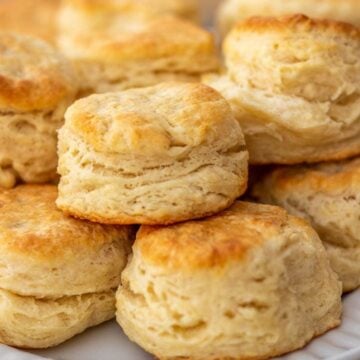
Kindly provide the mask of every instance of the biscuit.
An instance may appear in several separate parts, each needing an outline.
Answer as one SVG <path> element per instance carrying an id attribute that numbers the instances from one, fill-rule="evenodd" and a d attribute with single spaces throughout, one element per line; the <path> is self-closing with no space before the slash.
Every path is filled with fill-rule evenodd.
<path id="1" fill-rule="evenodd" d="M 74 71 L 68 62 L 51 47 L 43 41 L 28 36 L 9 33 L 0 33 L 0 187 L 13 187 L 17 180 L 40 183 L 53 180 L 56 176 L 57 157 L 56 155 L 57 129 L 62 125 L 64 113 L 67 107 L 73 100 L 77 91 Z"/>
<path id="2" fill-rule="evenodd" d="M 77 220 L 67 217 L 56 208 L 57 187 L 52 185 L 22 185 L 13 189 L 0 191 L 0 250 L 0 342 L 20 347 L 35 348 L 49 347 L 60 343 L 89 327 L 111 318 L 114 314 L 114 290 L 119 285 L 121 272 L 126 263 L 134 230 L 130 227 L 106 226 Z"/>
<path id="3" fill-rule="evenodd" d="M 340 324 L 341 309 L 341 285 L 331 268 L 324 249 L 315 231 L 303 220 L 290 216 L 282 208 L 241 202 L 237 202 L 233 207 L 215 216 L 197 221 L 191 221 L 166 227 L 143 226 L 138 233 L 133 248 L 133 253 L 122 275 L 122 281 L 116 296 L 118 322 L 129 338 L 160 359 L 214 360 L 219 359 L 267 359 L 302 347 L 314 337 Z"/>
<path id="4" fill-rule="evenodd" d="M 99 31 L 105 27 L 116 26 L 122 30 L 126 30 L 134 24 L 166 15 L 170 15 L 189 20 L 197 21 L 199 18 L 199 6 L 198 1 L 190 0 L 88 0 L 63 0 L 58 16 L 60 27 L 63 31 L 78 32 L 86 33 L 87 32 Z"/>
<path id="5" fill-rule="evenodd" d="M 324 20 L 313 20 L 302 15 L 294 15 L 289 17 L 273 18 L 253 18 L 237 25 L 225 40 L 224 49 L 226 68 L 224 74 L 206 76 L 204 82 L 218 90 L 231 104 L 244 133 L 252 164 L 266 164 L 271 163 L 288 164 L 340 160 L 360 153 L 360 30 L 348 24 Z"/>
<path id="6" fill-rule="evenodd" d="M 58 171 L 61 176 L 57 204 L 61 210 L 74 216 L 102 223 L 119 224 L 165 224 L 210 215 L 230 206 L 235 199 L 245 192 L 247 184 L 248 156 L 240 127 L 236 121 L 227 102 L 213 89 L 198 83 L 165 83 L 152 87 L 128 90 L 123 92 L 94 95 L 77 101 L 67 110 L 65 124 L 59 133 L 59 164 Z"/>
<path id="7" fill-rule="evenodd" d="M 163 17 L 153 20 L 134 24 L 130 23 L 127 31 L 116 28 L 125 24 L 116 22 L 114 26 L 94 32 L 76 33 L 63 32 L 59 40 L 59 45 L 62 50 L 74 63 L 78 71 L 81 82 L 81 95 L 85 94 L 124 90 L 130 88 L 150 86 L 166 81 L 198 81 L 201 75 L 210 71 L 216 71 L 218 67 L 218 60 L 215 43 L 212 35 L 204 29 L 182 20 L 171 17 Z"/>
<path id="8" fill-rule="evenodd" d="M 29 348 L 38 349 L 51 347 L 57 345 L 89 328 L 97 325 L 114 317 L 115 307 L 115 291 L 110 291 L 106 292 L 80 295 L 55 299 L 38 299 L 34 297 L 25 297 L 0 289 L 0 315 L 1 329 L 0 342 L 12 346 L 23 348 Z"/>
<path id="9" fill-rule="evenodd" d="M 289 1 L 277 0 L 259 0 L 255 1 L 241 0 L 224 0 L 218 11 L 217 20 L 220 31 L 224 36 L 227 33 L 241 20 L 254 16 L 277 16 L 301 13 L 312 17 L 326 19 L 332 19 L 349 23 L 360 26 L 360 4 L 358 0 L 319 0 L 315 1 L 311 0 L 293 0 Z"/>
<path id="10" fill-rule="evenodd" d="M 263 202 L 270 203 L 282 206 L 292 214 L 303 217 L 310 221 L 320 236 L 329 254 L 331 265 L 342 281 L 345 293 L 360 286 L 360 184 L 360 158 L 337 163 L 330 163 L 313 166 L 301 166 L 290 168 L 280 168 L 271 172 L 256 184 L 252 191 L 254 197 Z"/>
<path id="11" fill-rule="evenodd" d="M 56 42 L 57 34 L 57 14 L 60 2 L 60 0 L 0 0 L 0 31 L 11 31 L 41 38 L 49 42 L 54 43 Z"/>

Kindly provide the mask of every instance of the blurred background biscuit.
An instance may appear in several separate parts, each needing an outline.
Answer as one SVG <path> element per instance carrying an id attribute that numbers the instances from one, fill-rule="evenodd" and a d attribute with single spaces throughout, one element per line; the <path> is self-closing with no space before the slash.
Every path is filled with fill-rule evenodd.
<path id="1" fill-rule="evenodd" d="M 59 132 L 59 172 L 61 178 L 57 203 L 62 210 L 72 215 L 101 223 L 120 224 L 144 223 L 149 224 L 165 224 L 213 214 L 231 205 L 236 198 L 245 192 L 247 186 L 248 156 L 240 127 L 234 118 L 227 102 L 214 90 L 202 84 L 190 83 L 164 83 L 157 86 L 92 96 L 77 101 L 67 110 L 65 126 Z"/>
<path id="2" fill-rule="evenodd" d="M 165 81 L 199 81 L 201 75 L 209 71 L 216 71 L 219 65 L 214 40 L 211 34 L 204 29 L 190 23 L 174 17 L 162 17 L 157 19 L 145 22 L 134 23 L 129 20 L 129 29 L 125 30 L 117 29 L 118 22 L 114 28 L 110 27 L 91 32 L 70 33 L 63 31 L 59 39 L 59 45 L 62 50 L 73 62 L 78 70 L 81 81 L 81 94 L 99 93 L 122 90 L 130 88 L 150 86 Z"/>
<path id="3" fill-rule="evenodd" d="M 54 43 L 56 42 L 57 34 L 57 21 L 58 11 L 61 0 L 0 0 L 0 31 L 8 31 L 26 34 L 41 38 L 49 42 Z"/>
<path id="4" fill-rule="evenodd" d="M 77 220 L 67 217 L 58 210 L 55 205 L 57 190 L 54 185 L 23 185 L 13 189 L 0 191 L 0 320 L 0 341 L 14 346 L 34 348 L 49 347 L 64 341 L 89 327 L 114 317 L 114 291 L 120 283 L 120 274 L 126 263 L 133 235 L 133 228 L 127 227 L 105 226 Z"/>
<path id="5" fill-rule="evenodd" d="M 311 17 L 325 19 L 331 19 L 351 23 L 360 27 L 360 4 L 358 0 L 285 0 L 224 0 L 221 5 L 218 11 L 218 23 L 220 32 L 224 35 L 231 30 L 236 23 L 247 18 L 254 16 L 277 16 L 301 13 Z"/>
<path id="6" fill-rule="evenodd" d="M 313 20 L 302 15 L 293 15 L 288 17 L 272 18 L 257 17 L 238 24 L 226 38 L 223 48 L 226 68 L 223 74 L 205 76 L 204 82 L 218 90 L 230 102 L 244 133 L 252 164 L 267 164 L 272 163 L 289 164 L 338 160 L 360 154 L 360 30 L 348 24 L 325 20 Z"/>
<path id="7" fill-rule="evenodd" d="M 341 304 L 341 285 L 331 268 L 325 251 L 315 231 L 303 220 L 290 216 L 282 208 L 241 202 L 237 202 L 229 209 L 219 214 L 203 220 L 186 222 L 166 227 L 142 226 L 133 247 L 133 254 L 122 275 L 122 282 L 117 292 L 117 320 L 125 332 L 131 339 L 160 359 L 265 359 L 302 347 L 314 337 L 340 324 Z"/>
<path id="8" fill-rule="evenodd" d="M 106 27 L 112 27 L 124 31 L 130 28 L 135 24 L 151 20 L 166 15 L 170 15 L 189 20 L 199 20 L 200 16 L 199 2 L 195 0 L 112 0 L 63 0 L 59 12 L 59 21 L 61 29 L 66 32 L 85 33 L 97 31 L 101 31 Z"/>
<path id="9" fill-rule="evenodd" d="M 56 131 L 63 124 L 63 117 L 66 109 L 74 99 L 77 91 L 77 86 L 75 74 L 70 64 L 56 51 L 49 45 L 41 40 L 23 35 L 12 33 L 0 33 L 0 187 L 13 187 L 18 180 L 26 182 L 37 183 L 52 181 L 56 178 L 57 157 L 56 153 L 57 139 Z"/>
<path id="10" fill-rule="evenodd" d="M 337 163 L 330 163 L 313 166 L 286 167 L 277 169 L 271 172 L 256 184 L 252 192 L 256 199 L 262 202 L 275 204 L 283 207 L 293 214 L 305 218 L 310 221 L 319 234 L 328 252 L 332 266 L 339 276 L 343 283 L 344 291 L 349 291 L 359 287 L 360 283 L 360 181 L 360 158 Z"/>

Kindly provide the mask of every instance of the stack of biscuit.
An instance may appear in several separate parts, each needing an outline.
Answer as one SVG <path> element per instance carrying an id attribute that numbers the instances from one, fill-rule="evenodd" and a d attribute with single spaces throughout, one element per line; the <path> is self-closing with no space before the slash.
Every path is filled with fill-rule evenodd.
<path id="1" fill-rule="evenodd" d="M 200 16 L 196 2 L 185 0 L 64 0 L 52 14 L 58 19 L 58 28 L 49 35 L 56 48 L 37 38 L 22 34 L 21 26 L 0 27 L 0 249 L 0 342 L 25 349 L 56 346 L 86 329 L 114 317 L 130 339 L 160 359 L 220 360 L 269 359 L 298 349 L 341 323 L 342 293 L 360 287 L 360 61 L 360 30 L 353 25 L 326 19 L 313 19 L 303 15 L 252 18 L 240 21 L 224 39 L 222 69 L 212 35 L 195 23 Z M 330 18 L 332 13 L 355 24 L 356 20 L 348 7 L 326 0 L 323 7 L 296 0 L 291 11 L 304 4 L 304 12 Z M 228 0 L 219 10 L 227 29 L 241 16 L 231 9 L 243 3 Z M 250 185 L 248 179 L 255 173 L 250 165 L 265 167 Z M 37 34 L 39 22 L 33 21 L 33 34 Z M 274 16 L 282 12 L 274 1 Z"/>
<path id="2" fill-rule="evenodd" d="M 12 188 L 18 180 L 34 183 L 41 183 L 55 180 L 57 163 L 57 130 L 62 126 L 65 110 L 74 101 L 77 90 L 77 81 L 75 73 L 70 64 L 65 58 L 49 45 L 42 40 L 19 34 L 3 32 L 0 35 L 0 166 L 0 187 Z"/>
<path id="3" fill-rule="evenodd" d="M 28 184 L 0 192 L 1 265 L 0 276 L 1 289 L 0 294 L 0 341 L 17 347 L 28 348 L 42 348 L 56 345 L 66 340 L 90 327 L 112 318 L 115 312 L 115 300 L 114 293 L 120 282 L 120 274 L 126 263 L 134 231 L 130 227 L 106 226 L 79 221 L 65 216 L 55 207 L 57 188 L 53 185 L 32 185 Z"/>
<path id="4" fill-rule="evenodd" d="M 358 196 L 359 179 L 360 127 L 360 30 L 353 25 L 325 19 L 312 19 L 302 15 L 290 15 L 276 18 L 254 17 L 238 23 L 224 40 L 223 48 L 225 63 L 224 70 L 219 74 L 204 75 L 203 81 L 221 92 L 231 105 L 234 113 L 243 130 L 250 156 L 250 163 L 256 165 L 273 165 L 273 170 L 256 180 L 250 194 L 256 201 L 281 206 L 294 215 L 306 218 L 318 232 L 328 252 L 331 264 L 343 283 L 344 293 L 360 286 L 360 258 L 359 254 L 360 238 L 358 234 L 360 203 Z M 249 47 L 249 41 L 259 43 L 258 47 Z M 284 165 L 280 169 L 275 165 Z"/>

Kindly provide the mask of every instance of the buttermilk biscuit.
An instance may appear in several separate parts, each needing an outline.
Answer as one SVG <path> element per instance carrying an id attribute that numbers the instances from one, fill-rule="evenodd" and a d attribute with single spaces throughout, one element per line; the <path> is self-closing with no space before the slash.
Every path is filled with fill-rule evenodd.
<path id="1" fill-rule="evenodd" d="M 105 226 L 77 220 L 65 216 L 55 206 L 57 191 L 56 187 L 51 185 L 23 185 L 13 189 L 0 191 L 0 342 L 20 347 L 37 348 L 49 347 L 60 343 L 91 326 L 96 325 L 114 316 L 114 290 L 119 285 L 121 272 L 126 263 L 131 244 L 132 229 L 128 227 Z"/>
<path id="2" fill-rule="evenodd" d="M 76 91 L 75 76 L 68 62 L 53 49 L 43 41 L 23 35 L 19 35 L 8 33 L 0 33 L 0 187 L 13 187 L 18 179 L 27 182 L 46 182 L 52 180 L 56 177 L 56 168 L 57 164 L 56 145 L 57 140 L 56 131 L 62 125 L 64 113 L 68 105 L 73 101 Z"/>
<path id="3" fill-rule="evenodd" d="M 200 75 L 209 71 L 215 71 L 218 66 L 218 61 L 213 37 L 209 32 L 183 20 L 171 17 L 163 17 L 149 22 L 131 23 L 126 31 L 111 27 L 94 32 L 76 33 L 71 34 L 63 32 L 59 40 L 59 45 L 62 50 L 74 63 L 81 79 L 81 94 L 98 93 L 121 90 L 152 85 L 165 81 L 196 81 L 200 79 Z"/>
<path id="4" fill-rule="evenodd" d="M 348 24 L 330 21 L 312 20 L 300 14 L 288 17 L 274 18 L 253 18 L 238 25 L 226 38 L 224 46 L 224 53 L 227 69 L 224 75 L 210 75 L 204 78 L 204 82 L 221 92 L 231 104 L 244 133 L 250 155 L 250 162 L 256 164 L 276 163 L 287 164 L 325 161 L 343 159 L 360 153 L 360 30 Z"/>
<path id="5" fill-rule="evenodd" d="M 287 1 L 281 0 L 258 0 L 254 1 L 244 0 L 224 0 L 221 5 L 218 12 L 218 24 L 221 32 L 224 36 L 240 20 L 259 15 L 272 16 L 277 16 L 300 13 L 317 18 L 327 19 L 332 19 L 349 23 L 360 26 L 360 2 L 357 0 L 294 0 Z"/>
<path id="6" fill-rule="evenodd" d="M 285 208 L 294 215 L 303 217 L 310 221 L 320 236 L 329 254 L 332 267 L 338 274 L 344 285 L 344 291 L 350 291 L 360 285 L 360 168 L 360 158 L 343 162 L 325 164 L 309 167 L 279 168 L 270 173 L 255 185 L 252 192 L 257 199 L 263 202 L 276 204 Z"/>
<path id="7" fill-rule="evenodd" d="M 166 15 L 171 15 L 187 19 L 198 20 L 199 16 L 199 6 L 198 1 L 190 0 L 63 0 L 58 17 L 60 27 L 62 31 L 73 33 L 83 33 L 97 31 L 101 30 L 105 27 L 115 27 L 119 30 L 126 31 L 131 28 L 134 24 L 146 21 Z"/>
<path id="8" fill-rule="evenodd" d="M 192 221 L 167 227 L 155 227 L 143 226 L 138 233 L 133 249 L 133 256 L 122 274 L 122 281 L 116 296 L 117 320 L 130 338 L 160 359 L 189 359 L 193 360 L 238 359 L 267 359 L 302 347 L 314 337 L 340 324 L 341 309 L 341 285 L 331 268 L 324 249 L 315 231 L 303 220 L 290 216 L 282 208 L 241 202 L 237 202 L 233 207 L 215 216 L 199 221 Z"/>
<path id="9" fill-rule="evenodd" d="M 55 42 L 57 29 L 56 23 L 58 7 L 59 7 L 60 0 L 0 0 L 0 31 L 12 31 L 35 36 L 50 42 Z"/>
<path id="10" fill-rule="evenodd" d="M 246 190 L 248 157 L 240 127 L 234 118 L 228 104 L 216 91 L 202 84 L 164 83 L 157 86 L 114 93 L 95 95 L 77 101 L 67 110 L 65 126 L 59 132 L 59 172 L 61 176 L 57 205 L 65 212 L 75 216 L 102 223 L 121 224 L 143 223 L 150 224 L 165 224 L 204 216 L 215 213 L 227 207 Z"/>

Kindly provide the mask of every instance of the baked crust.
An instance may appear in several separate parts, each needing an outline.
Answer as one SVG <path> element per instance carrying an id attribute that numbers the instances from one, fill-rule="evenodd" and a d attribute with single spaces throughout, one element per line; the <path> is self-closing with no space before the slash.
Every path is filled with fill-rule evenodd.
<path id="1" fill-rule="evenodd" d="M 131 227 L 111 226 L 106 226 L 78 220 L 68 217 L 56 208 L 57 187 L 53 185 L 22 185 L 10 190 L 1 190 L 0 195 L 0 247 L 1 251 L 0 262 L 0 274 L 1 288 L 22 295 L 43 298 L 51 298 L 110 290 L 118 285 L 121 271 L 126 263 L 134 232 Z"/>
<path id="2" fill-rule="evenodd" d="M 308 33 L 318 33 L 323 37 L 325 32 L 331 35 L 343 35 L 360 41 L 360 29 L 355 26 L 345 22 L 342 22 L 329 19 L 314 19 L 302 14 L 295 14 L 293 15 L 288 15 L 277 17 L 272 17 L 254 16 L 249 19 L 239 23 L 234 27 L 233 32 L 237 32 L 238 31 L 243 32 L 247 31 L 252 32 L 277 32 L 282 33 L 295 32 L 299 33 L 303 32 Z"/>
<path id="3" fill-rule="evenodd" d="M 223 267 L 233 261 L 241 262 L 253 248 L 260 247 L 269 239 L 281 236 L 282 228 L 289 223 L 295 224 L 305 231 L 309 231 L 306 223 L 302 224 L 300 220 L 288 216 L 285 210 L 278 207 L 242 202 L 236 202 L 233 206 L 214 216 L 200 220 L 190 221 L 166 227 L 156 226 L 142 226 L 137 234 L 136 245 L 145 261 L 149 261 L 152 265 L 174 269 L 188 270 L 218 267 Z"/>
<path id="4" fill-rule="evenodd" d="M 59 103 L 73 97 L 77 89 L 77 85 L 74 80 L 75 76 L 70 64 L 48 44 L 42 41 L 25 35 L 21 35 L 13 33 L 0 33 L 0 57 L 1 61 L 0 74 L 0 109 L 5 110 L 31 111 L 42 110 L 52 110 L 57 107 Z"/>

